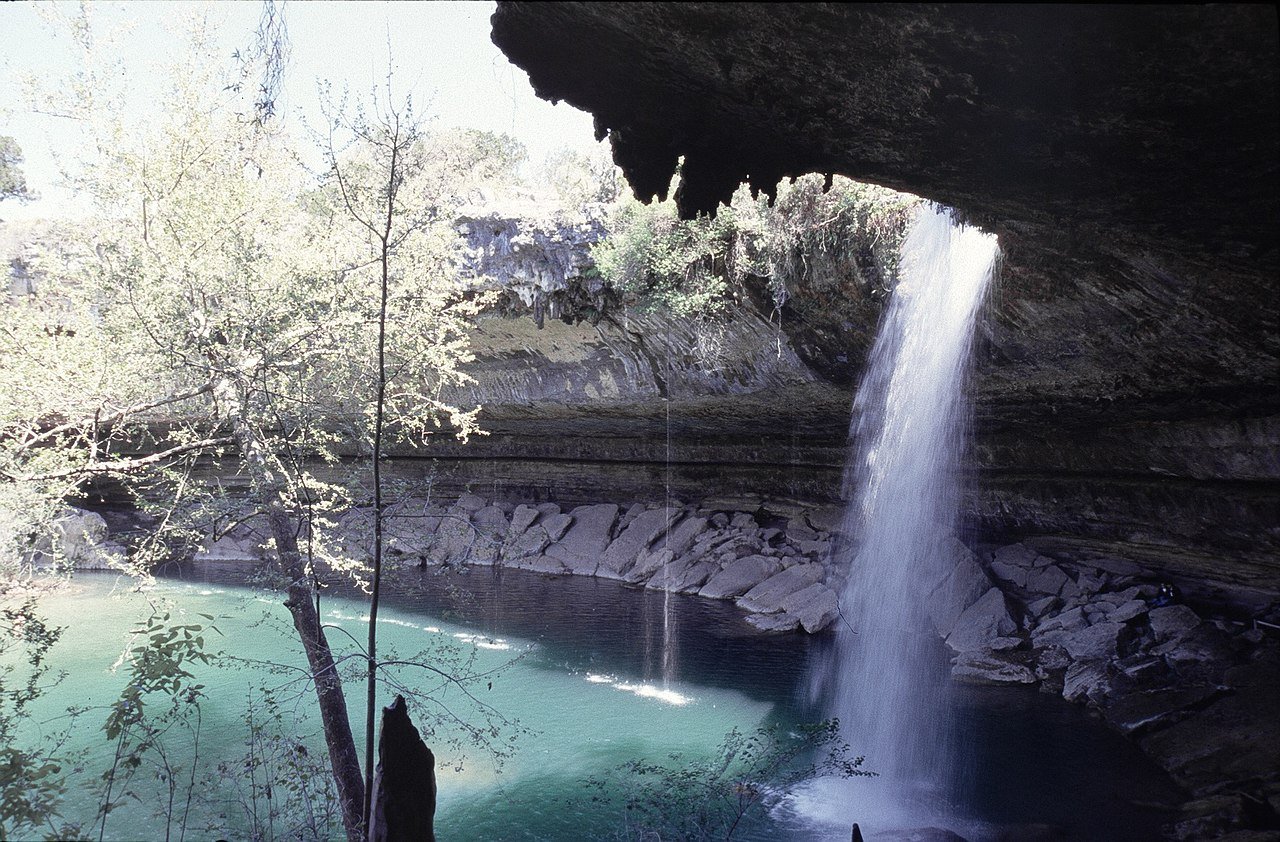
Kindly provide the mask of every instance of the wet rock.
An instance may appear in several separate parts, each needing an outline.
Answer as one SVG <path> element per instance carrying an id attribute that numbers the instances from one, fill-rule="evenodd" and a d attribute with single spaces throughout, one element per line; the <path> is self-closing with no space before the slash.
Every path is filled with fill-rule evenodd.
<path id="1" fill-rule="evenodd" d="M 749 614 L 745 620 L 754 627 L 764 632 L 779 632 L 795 630 L 800 624 L 796 618 L 784 613 L 774 613 L 770 614 Z"/>
<path id="2" fill-rule="evenodd" d="M 756 613 L 772 613 L 783 609 L 783 601 L 792 594 L 802 590 L 812 584 L 821 582 L 825 574 L 824 568 L 818 564 L 801 564 L 783 570 L 754 586 L 737 600 L 737 604 L 746 610 Z"/>
<path id="3" fill-rule="evenodd" d="M 947 645 L 958 652 L 986 649 L 992 640 L 1011 634 L 1017 630 L 1017 625 L 1010 614 L 1003 593 L 997 588 L 991 588 L 956 619 L 953 629 L 946 639 Z"/>
<path id="4" fill-rule="evenodd" d="M 654 509 L 640 512 L 631 521 L 607 547 L 601 557 L 597 575 L 609 578 L 619 578 L 631 569 L 640 555 L 660 536 L 667 531 L 673 517 L 678 516 L 678 510 Z"/>
<path id="5" fill-rule="evenodd" d="M 1068 667 L 1063 677 L 1063 697 L 1069 701 L 1080 701 L 1086 698 L 1096 703 L 1105 697 L 1110 685 L 1106 661 L 1077 661 Z"/>
<path id="6" fill-rule="evenodd" d="M 952 675 L 957 681 L 980 684 L 1035 684 L 1038 680 L 1035 674 L 1024 664 L 1003 656 L 983 651 L 969 651 L 959 653 L 952 668 Z"/>
<path id="7" fill-rule="evenodd" d="M 731 562 L 718 573 L 711 577 L 698 593 L 709 598 L 728 598 L 740 596 L 765 579 L 778 571 L 781 567 L 776 560 L 756 555 L 752 555 Z"/>
<path id="8" fill-rule="evenodd" d="M 961 615 L 991 589 L 991 582 L 977 562 L 967 550 L 959 557 L 953 567 L 926 599 L 926 609 L 937 633 L 944 638 L 951 633 Z"/>
<path id="9" fill-rule="evenodd" d="M 500 557 L 504 542 L 509 532 L 509 526 L 505 512 L 498 506 L 488 506 L 477 511 L 472 518 L 472 523 L 476 530 L 476 535 L 472 545 L 472 551 L 468 559 L 469 564 L 488 566 L 496 563 Z"/>
<path id="10" fill-rule="evenodd" d="M 831 541 L 822 540 L 806 541 L 802 540 L 797 543 L 797 548 L 804 554 L 819 560 L 825 559 L 829 557 L 831 552 Z"/>
<path id="11" fill-rule="evenodd" d="M 808 511 L 805 516 L 805 520 L 813 529 L 834 534 L 840 532 L 843 524 L 844 508 L 839 506 L 824 506 Z"/>
<path id="12" fill-rule="evenodd" d="M 743 512 L 734 513 L 729 525 L 734 528 L 746 530 L 753 530 L 759 527 L 753 514 Z"/>
<path id="13" fill-rule="evenodd" d="M 506 566 L 518 569 L 522 569 L 540 573 L 555 575 L 561 575 L 574 572 L 559 560 L 545 555 L 532 555 L 511 560 L 507 562 Z"/>
<path id="14" fill-rule="evenodd" d="M 560 539 L 547 548 L 545 555 L 562 561 L 571 572 L 583 575 L 593 575 L 599 567 L 601 557 L 611 540 L 613 526 L 617 518 L 619 507 L 615 504 L 598 504 L 575 508 L 570 513 L 574 521 Z"/>
<path id="15" fill-rule="evenodd" d="M 1104 718 L 1115 728 L 1125 734 L 1147 733 L 1174 724 L 1191 715 L 1194 711 L 1221 696 L 1224 691 L 1220 688 L 1208 686 L 1185 688 L 1166 688 L 1130 693 L 1116 700 L 1105 709 Z"/>
<path id="16" fill-rule="evenodd" d="M 839 602 L 837 594 L 824 584 L 815 583 L 785 598 L 782 603 L 782 614 L 797 618 L 806 632 L 815 633 L 824 629 L 837 619 L 839 612 Z"/>

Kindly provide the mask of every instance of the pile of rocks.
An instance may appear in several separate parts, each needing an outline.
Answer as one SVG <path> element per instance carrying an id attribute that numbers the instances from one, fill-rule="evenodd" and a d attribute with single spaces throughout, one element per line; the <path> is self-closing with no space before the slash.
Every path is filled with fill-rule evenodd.
<path id="1" fill-rule="evenodd" d="M 1280 695 L 1280 641 L 1263 630 L 1280 620 L 1274 607 L 1257 624 L 1211 614 L 1207 607 L 1197 608 L 1160 596 L 1157 582 L 1135 563 L 1115 558 L 1053 559 L 1024 544 L 1013 544 L 956 565 L 970 596 L 990 584 L 948 627 L 939 627 L 953 653 L 953 675 L 961 681 L 1031 684 L 1089 706 L 1116 729 L 1136 739 L 1193 797 L 1173 827 L 1178 838 L 1198 838 L 1239 831 L 1243 841 L 1257 828 L 1280 828 L 1280 717 L 1275 716 Z"/>
<path id="2" fill-rule="evenodd" d="M 755 512 L 720 510 L 712 507 L 637 503 L 625 509 L 612 503 L 579 506 L 566 512 L 556 503 L 532 505 L 489 502 L 474 494 L 465 494 L 447 507 L 412 499 L 397 507 L 385 521 L 389 552 L 402 563 L 428 565 L 499 565 L 551 574 L 600 576 L 654 589 L 734 601 L 748 613 L 747 620 L 759 629 L 821 631 L 837 617 L 837 600 L 831 571 L 832 530 L 839 515 L 828 510 L 799 513 L 785 520 Z M 354 511 L 343 521 L 350 552 L 369 553 L 368 511 Z"/>

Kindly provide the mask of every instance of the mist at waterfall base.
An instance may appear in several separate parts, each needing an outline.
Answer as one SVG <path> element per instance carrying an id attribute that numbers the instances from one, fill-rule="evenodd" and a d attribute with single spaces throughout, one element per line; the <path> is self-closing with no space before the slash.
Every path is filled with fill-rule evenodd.
<path id="1" fill-rule="evenodd" d="M 946 822 L 966 751 L 952 724 L 949 671 L 927 609 L 928 595 L 953 565 L 959 494 L 957 468 L 965 447 L 967 412 L 964 396 L 975 322 L 999 254 L 995 237 L 954 223 L 944 208 L 924 205 L 912 223 L 902 250 L 900 279 L 891 297 L 854 402 L 844 493 L 849 505 L 842 530 L 847 537 L 848 578 L 842 594 L 836 646 L 813 670 L 813 693 L 841 723 L 842 735 L 878 776 L 875 780 L 817 781 L 799 798 L 822 817 L 846 828 L 855 821 L 865 829 L 914 827 Z"/>

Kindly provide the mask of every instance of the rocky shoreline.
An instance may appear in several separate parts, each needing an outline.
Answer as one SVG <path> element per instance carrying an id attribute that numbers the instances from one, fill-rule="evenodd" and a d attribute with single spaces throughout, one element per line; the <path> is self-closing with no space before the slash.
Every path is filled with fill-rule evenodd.
<path id="1" fill-rule="evenodd" d="M 1029 539 L 1019 543 L 970 547 L 953 540 L 951 572 L 933 587 L 926 607 L 936 630 L 952 654 L 952 675 L 958 682 L 1033 686 L 1087 707 L 1112 727 L 1131 738 L 1185 790 L 1189 800 L 1171 825 L 1172 838 L 1280 839 L 1280 719 L 1274 715 L 1280 687 L 1280 608 L 1273 604 L 1249 617 L 1229 607 L 1162 593 L 1158 574 L 1134 561 Z M 838 560 L 842 513 L 839 507 L 757 498 L 709 498 L 696 503 L 596 503 L 563 510 L 557 503 L 520 504 L 467 493 L 445 504 L 415 497 L 392 506 L 383 525 L 389 562 L 400 567 L 505 566 L 547 574 L 598 576 L 641 587 L 736 602 L 748 624 L 763 632 L 823 632 L 841 620 L 839 597 L 844 577 Z M 62 551 L 78 568 L 114 566 L 124 551 L 95 512 L 76 512 L 65 517 L 58 530 Z M 204 545 L 197 560 L 254 563 L 264 560 L 263 538 L 250 518 Z M 371 553 L 371 514 L 355 508 L 339 520 L 344 549 L 355 558 Z"/>

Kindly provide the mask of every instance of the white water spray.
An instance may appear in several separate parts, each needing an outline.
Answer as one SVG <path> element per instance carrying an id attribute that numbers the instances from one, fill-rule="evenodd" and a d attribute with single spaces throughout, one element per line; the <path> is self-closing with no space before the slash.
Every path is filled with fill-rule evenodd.
<path id="1" fill-rule="evenodd" d="M 866 827 L 918 826 L 938 817 L 955 767 L 956 751 L 948 742 L 947 672 L 927 612 L 927 595 L 954 562 L 946 550 L 956 528 L 958 493 L 956 471 L 966 425 L 965 386 L 975 320 L 999 251 L 994 236 L 953 224 L 946 210 L 930 206 L 920 210 L 904 243 L 901 273 L 856 396 L 850 431 L 851 456 L 845 478 L 849 578 L 842 597 L 838 641 L 830 663 L 815 673 L 815 687 L 832 715 L 841 719 L 843 737 L 880 777 L 821 787 L 822 813 L 845 824 L 856 820 Z"/>

